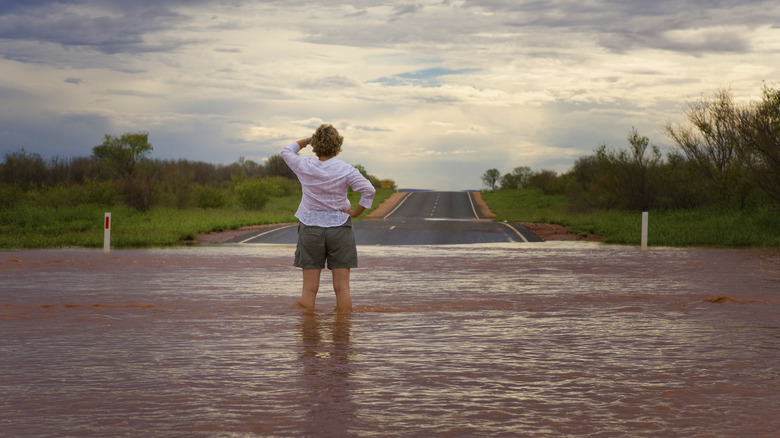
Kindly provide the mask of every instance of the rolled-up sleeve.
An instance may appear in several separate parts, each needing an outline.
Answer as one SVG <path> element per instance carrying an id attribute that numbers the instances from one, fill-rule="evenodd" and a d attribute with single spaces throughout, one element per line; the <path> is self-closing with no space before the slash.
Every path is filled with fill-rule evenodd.
<path id="1" fill-rule="evenodd" d="M 372 205 L 376 190 L 368 179 L 367 179 L 355 168 L 348 176 L 347 182 L 354 191 L 361 193 L 361 200 L 357 203 L 367 209 L 370 209 Z"/>
<path id="2" fill-rule="evenodd" d="M 295 172 L 298 166 L 295 163 L 299 157 L 298 153 L 301 149 L 297 142 L 292 142 L 281 151 L 281 155 L 284 160 L 291 169 Z"/>

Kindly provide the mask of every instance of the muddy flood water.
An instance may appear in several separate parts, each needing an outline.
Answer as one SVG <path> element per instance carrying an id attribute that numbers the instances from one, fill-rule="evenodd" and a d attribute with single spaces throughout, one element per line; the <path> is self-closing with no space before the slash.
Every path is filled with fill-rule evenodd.
<path id="1" fill-rule="evenodd" d="M 461 246 L 359 247 L 361 267 L 352 273 L 353 313 L 335 313 L 329 273 L 324 275 L 315 313 L 290 307 L 299 297 L 300 271 L 291 266 L 293 246 L 209 245 L 169 249 L 100 251 L 75 249 L 0 252 L 0 435 L 11 437 L 76 436 L 80 437 L 411 436 L 775 437 L 780 429 L 780 250 L 687 249 L 639 248 L 586 243 L 547 243 Z"/>

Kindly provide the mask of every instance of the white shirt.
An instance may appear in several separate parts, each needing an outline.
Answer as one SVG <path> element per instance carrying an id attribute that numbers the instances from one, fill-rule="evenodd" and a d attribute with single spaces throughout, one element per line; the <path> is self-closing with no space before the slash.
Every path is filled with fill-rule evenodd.
<path id="1" fill-rule="evenodd" d="M 368 180 L 353 166 L 336 158 L 331 158 L 325 161 L 321 161 L 316 158 L 299 156 L 300 147 L 296 142 L 292 142 L 282 150 L 281 155 L 287 164 L 297 176 L 302 185 L 302 200 L 295 215 L 303 224 L 311 226 L 332 227 L 343 225 L 351 217 L 340 210 L 352 208 L 347 197 L 348 186 L 362 195 L 359 204 L 367 209 L 371 208 L 376 190 Z"/>

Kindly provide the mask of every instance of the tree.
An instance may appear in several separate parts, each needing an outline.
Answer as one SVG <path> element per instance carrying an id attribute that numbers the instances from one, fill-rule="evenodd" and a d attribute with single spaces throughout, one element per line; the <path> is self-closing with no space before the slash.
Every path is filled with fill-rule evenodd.
<path id="1" fill-rule="evenodd" d="M 556 171 L 544 169 L 537 172 L 532 173 L 527 182 L 527 185 L 541 189 L 544 194 L 549 195 L 560 193 L 563 193 L 565 189 L 565 182 L 564 178 L 558 176 Z"/>
<path id="2" fill-rule="evenodd" d="M 118 138 L 105 133 L 103 144 L 93 147 L 93 156 L 107 165 L 110 169 L 121 177 L 131 175 L 134 171 L 137 163 L 148 156 L 152 152 L 153 148 L 148 141 L 148 132 L 140 132 L 136 133 L 126 133 Z"/>
<path id="3" fill-rule="evenodd" d="M 526 166 L 517 167 L 510 173 L 505 174 L 500 178 L 501 188 L 504 189 L 516 189 L 522 185 L 524 186 L 528 184 L 528 181 L 532 173 L 531 168 Z"/>
<path id="4" fill-rule="evenodd" d="M 500 177 L 500 172 L 496 169 L 488 169 L 482 176 L 482 180 L 485 186 L 486 186 L 492 190 L 495 190 Z"/>
<path id="5" fill-rule="evenodd" d="M 36 153 L 29 153 L 22 149 L 17 152 L 6 153 L 4 163 L 0 164 L 0 182 L 10 184 L 15 184 L 26 190 L 32 187 L 39 187 L 43 185 L 47 174 L 47 167 L 46 163 L 41 155 Z"/>
<path id="6" fill-rule="evenodd" d="M 667 133 L 699 171 L 711 183 L 710 192 L 720 201 L 726 203 L 735 201 L 743 205 L 750 187 L 746 171 L 747 163 L 742 144 L 743 139 L 740 133 L 740 113 L 745 111 L 734 103 L 730 90 L 719 89 L 715 91 L 712 98 L 702 98 L 698 101 L 690 103 L 686 114 L 689 124 L 680 126 L 667 125 Z"/>
<path id="7" fill-rule="evenodd" d="M 381 188 L 381 180 L 375 176 L 372 175 L 368 173 L 364 166 L 358 164 L 354 166 L 354 167 L 371 183 L 373 187 L 377 188 Z"/>
<path id="8" fill-rule="evenodd" d="M 280 154 L 276 154 L 266 159 L 265 166 L 267 176 L 281 176 L 285 177 L 289 179 L 297 179 L 297 177 L 293 171 L 289 167 Z"/>
<path id="9" fill-rule="evenodd" d="M 750 108 L 743 109 L 740 113 L 740 119 L 739 130 L 742 138 L 746 153 L 750 154 L 749 165 L 760 188 L 780 204 L 780 91 L 763 86 L 763 98 L 761 102 Z"/>
<path id="10" fill-rule="evenodd" d="M 649 138 L 640 135 L 633 127 L 627 138 L 631 146 L 628 151 L 624 150 L 617 152 L 607 150 L 605 144 L 596 149 L 596 155 L 599 163 L 608 178 L 607 183 L 603 188 L 609 191 L 614 197 L 614 201 L 630 209 L 641 210 L 646 210 L 653 206 L 656 194 L 653 186 L 657 177 L 658 166 L 663 158 L 658 147 L 653 145 L 648 152 Z"/>

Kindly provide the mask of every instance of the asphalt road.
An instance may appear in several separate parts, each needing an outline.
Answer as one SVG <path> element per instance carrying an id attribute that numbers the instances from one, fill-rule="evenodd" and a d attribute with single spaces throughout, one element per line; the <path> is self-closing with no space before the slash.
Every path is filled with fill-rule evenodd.
<path id="1" fill-rule="evenodd" d="M 410 192 L 382 220 L 356 221 L 353 224 L 358 245 L 429 245 L 510 242 L 541 242 L 540 238 L 518 223 L 501 223 L 485 220 L 481 215 L 469 192 Z M 254 231 L 230 240 L 231 243 L 272 244 L 295 244 L 297 240 L 297 225 L 286 224 Z"/>

